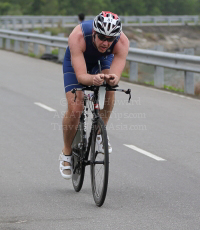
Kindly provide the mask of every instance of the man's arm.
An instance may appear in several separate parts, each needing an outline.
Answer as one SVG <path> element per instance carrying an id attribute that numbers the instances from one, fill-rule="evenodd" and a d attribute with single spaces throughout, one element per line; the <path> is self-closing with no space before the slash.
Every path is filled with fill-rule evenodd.
<path id="1" fill-rule="evenodd" d="M 72 65 L 75 71 L 78 82 L 84 85 L 101 85 L 103 81 L 103 79 L 100 79 L 104 77 L 104 75 L 102 74 L 92 75 L 87 73 L 87 70 L 85 61 L 84 56 L 83 54 L 86 48 L 85 40 L 84 39 L 81 29 L 80 25 L 79 25 L 75 27 L 75 28 L 72 32 L 69 37 L 69 44 L 71 56 Z"/>

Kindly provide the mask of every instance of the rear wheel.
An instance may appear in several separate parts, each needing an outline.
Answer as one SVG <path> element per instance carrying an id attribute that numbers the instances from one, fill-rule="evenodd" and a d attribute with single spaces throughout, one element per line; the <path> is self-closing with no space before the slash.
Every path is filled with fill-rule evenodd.
<path id="1" fill-rule="evenodd" d="M 85 166 L 82 161 L 83 159 L 83 149 L 81 145 L 83 145 L 84 143 L 81 144 L 81 140 L 87 141 L 86 140 L 82 138 L 83 132 L 83 124 L 84 123 L 80 122 L 74 140 L 72 144 L 72 167 L 73 171 L 72 178 L 72 183 L 74 188 L 76 192 L 79 192 L 81 189 L 83 184 L 85 172 Z"/>
<path id="2" fill-rule="evenodd" d="M 72 165 L 73 171 L 75 168 L 75 170 L 72 175 L 72 183 L 75 191 L 78 192 L 81 190 L 83 184 L 85 172 L 85 166 L 81 163 L 80 158 L 81 157 L 74 153 L 72 153 Z"/>
<path id="3" fill-rule="evenodd" d="M 94 130 L 92 142 L 91 147 L 91 154 L 90 158 L 91 162 L 91 179 L 92 189 L 94 200 L 97 206 L 102 206 L 105 200 L 106 195 L 107 191 L 108 181 L 109 168 L 109 164 L 108 145 L 107 134 L 104 123 L 103 122 L 101 118 L 99 118 L 97 122 L 94 126 Z M 98 146 L 96 142 L 97 135 L 101 134 L 104 153 L 99 152 Z"/>

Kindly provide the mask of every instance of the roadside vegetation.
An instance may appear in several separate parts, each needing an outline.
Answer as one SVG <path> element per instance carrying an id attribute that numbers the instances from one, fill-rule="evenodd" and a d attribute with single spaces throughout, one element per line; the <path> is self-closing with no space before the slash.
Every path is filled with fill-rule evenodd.
<path id="1" fill-rule="evenodd" d="M 109 10 L 116 13 L 120 15 L 189 15 L 200 14 L 200 0 L 125 0 L 127 1 L 119 0 L 118 1 L 112 0 L 75 0 L 28 0 L 0 0 L 0 15 L 76 15 L 82 11 L 85 15 L 94 15 L 98 14 L 102 10 Z"/>

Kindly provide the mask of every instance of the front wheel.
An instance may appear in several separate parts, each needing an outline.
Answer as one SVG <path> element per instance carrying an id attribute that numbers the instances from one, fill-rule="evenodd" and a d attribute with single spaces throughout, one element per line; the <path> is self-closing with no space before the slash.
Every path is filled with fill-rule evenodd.
<path id="1" fill-rule="evenodd" d="M 108 144 L 107 134 L 103 120 L 100 117 L 97 122 L 94 126 L 93 135 L 91 146 L 91 154 L 90 158 L 91 168 L 91 179 L 92 189 L 94 200 L 97 206 L 102 206 L 105 200 L 106 195 L 107 191 L 108 182 L 109 166 Z M 103 151 L 98 148 L 97 139 L 97 135 L 101 135 L 101 140 L 103 147 Z"/>

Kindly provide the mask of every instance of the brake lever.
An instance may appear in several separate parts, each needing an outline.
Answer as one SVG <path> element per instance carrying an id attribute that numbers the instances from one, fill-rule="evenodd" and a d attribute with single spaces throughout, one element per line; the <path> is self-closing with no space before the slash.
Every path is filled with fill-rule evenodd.
<path id="1" fill-rule="evenodd" d="M 130 103 L 131 95 L 131 89 L 129 89 L 124 93 L 129 94 L 129 98 L 128 103 Z"/>
<path id="2" fill-rule="evenodd" d="M 129 98 L 128 103 L 130 103 L 131 95 L 131 89 L 127 89 L 129 90 L 123 91 L 125 94 L 129 94 Z"/>

